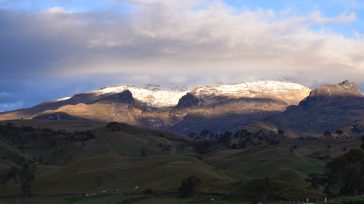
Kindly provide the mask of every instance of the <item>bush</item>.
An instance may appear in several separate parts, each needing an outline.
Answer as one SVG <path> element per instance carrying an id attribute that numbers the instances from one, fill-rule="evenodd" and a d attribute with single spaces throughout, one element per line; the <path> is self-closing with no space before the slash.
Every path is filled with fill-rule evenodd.
<path id="1" fill-rule="evenodd" d="M 189 197 L 193 196 L 196 190 L 201 184 L 202 182 L 200 178 L 194 176 L 190 176 L 182 181 L 181 186 L 179 189 L 180 197 L 185 198 L 185 197 Z"/>
<path id="2" fill-rule="evenodd" d="M 147 155 L 147 153 L 145 149 L 142 149 L 140 153 L 141 158 L 142 157 L 146 157 Z"/>
<path id="3" fill-rule="evenodd" d="M 125 123 L 111 122 L 109 123 L 108 123 L 106 127 L 107 129 L 108 130 L 112 132 L 117 132 L 122 130 L 128 127 L 129 126 Z"/>
<path id="4" fill-rule="evenodd" d="M 154 191 L 150 188 L 147 189 L 143 192 L 146 194 L 152 194 L 153 192 Z"/>

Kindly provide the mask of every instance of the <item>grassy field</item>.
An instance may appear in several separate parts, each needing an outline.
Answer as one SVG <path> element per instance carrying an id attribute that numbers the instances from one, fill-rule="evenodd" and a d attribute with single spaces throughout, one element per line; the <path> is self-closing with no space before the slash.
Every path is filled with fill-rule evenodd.
<path id="1" fill-rule="evenodd" d="M 325 160 L 320 160 L 312 155 L 320 151 L 335 157 L 344 148 L 352 148 L 359 145 L 359 139 L 335 140 L 307 140 L 301 141 L 288 139 L 277 145 L 260 145 L 238 150 L 217 150 L 210 152 L 202 161 L 194 150 L 192 140 L 170 133 L 130 126 L 126 126 L 120 131 L 110 131 L 102 124 L 67 122 L 29 121 L 29 124 L 35 127 L 44 127 L 70 131 L 91 130 L 96 137 L 87 141 L 71 143 L 60 147 L 50 148 L 29 145 L 21 149 L 4 141 L 0 141 L 0 172 L 18 164 L 20 158 L 39 158 L 41 155 L 44 161 L 37 166 L 36 178 L 32 186 L 33 198 L 26 200 L 22 199 L 18 182 L 12 181 L 0 187 L 0 203 L 234 203 L 244 203 L 248 192 L 256 190 L 264 179 L 269 178 L 274 192 L 281 197 L 290 200 L 301 200 L 307 197 L 321 199 L 323 195 L 309 188 L 305 180 L 310 173 L 318 173 L 323 171 Z M 194 198 L 184 199 L 178 198 L 177 193 L 182 180 L 190 176 L 195 176 L 201 178 L 202 182 Z M 21 121 L 15 121 L 15 125 L 22 126 L 28 123 Z M 145 189 L 152 189 L 153 194 L 144 194 Z M 292 152 L 291 146 L 299 146 Z M 329 150 L 326 145 L 331 145 Z"/>

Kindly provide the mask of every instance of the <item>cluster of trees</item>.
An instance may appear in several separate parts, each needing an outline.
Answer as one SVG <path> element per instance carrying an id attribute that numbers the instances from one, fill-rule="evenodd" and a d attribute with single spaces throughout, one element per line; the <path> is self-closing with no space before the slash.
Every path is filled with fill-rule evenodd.
<path id="1" fill-rule="evenodd" d="M 159 143 L 158 146 L 160 148 L 163 153 L 170 153 L 172 149 L 172 145 L 164 143 Z"/>
<path id="2" fill-rule="evenodd" d="M 25 197 L 26 198 L 27 198 L 31 196 L 31 188 L 32 184 L 35 179 L 35 174 L 37 167 L 36 162 L 31 160 L 25 162 L 21 165 L 17 166 L 13 166 L 9 169 L 4 171 L 5 172 L 0 172 L 0 184 L 4 187 L 12 180 L 20 185 L 18 186 Z"/>
<path id="3" fill-rule="evenodd" d="M 279 137 L 284 135 L 284 130 L 279 130 L 277 134 L 271 133 L 266 133 L 262 131 L 255 132 L 251 132 L 245 129 L 242 129 L 235 132 L 231 132 L 227 131 L 222 134 L 215 134 L 210 132 L 207 130 L 202 130 L 198 137 L 194 137 L 195 141 L 195 145 L 194 145 L 196 152 L 202 155 L 207 153 L 211 151 L 212 149 L 216 148 L 239 149 L 243 149 L 252 146 L 267 144 L 272 145 L 278 145 L 280 142 Z"/>
<path id="4" fill-rule="evenodd" d="M 108 123 L 106 127 L 108 131 L 115 132 L 121 131 L 126 129 L 130 127 L 131 126 L 125 123 L 113 122 L 109 122 L 111 123 Z"/>
<path id="5" fill-rule="evenodd" d="M 250 145 L 259 145 L 264 143 L 271 144 L 278 144 L 279 142 L 278 137 L 284 135 L 284 130 L 278 130 L 277 133 L 267 133 L 261 130 L 256 132 L 251 132 L 245 129 L 241 129 L 234 132 L 226 131 L 223 133 L 216 134 L 207 130 L 203 130 L 198 134 L 192 133 L 188 136 L 196 141 L 207 140 L 211 140 L 224 145 L 228 148 L 244 148 Z"/>
<path id="6" fill-rule="evenodd" d="M 324 132 L 324 136 L 328 138 L 337 137 L 348 137 L 345 133 L 344 131 L 339 129 L 340 130 L 336 130 L 334 133 L 330 131 L 326 131 Z"/>
<path id="7" fill-rule="evenodd" d="M 332 196 L 353 195 L 359 195 L 364 193 L 364 151 L 361 149 L 352 149 L 343 155 L 327 163 L 325 170 L 323 174 L 311 174 L 307 180 L 311 185 L 312 187 L 320 190 L 327 194 Z"/>
<path id="8" fill-rule="evenodd" d="M 352 133 L 356 135 L 358 135 L 364 132 L 364 128 L 360 125 L 358 124 L 354 124 L 351 129 Z"/>
<path id="9" fill-rule="evenodd" d="M 61 130 L 56 131 L 48 128 L 35 128 L 28 126 L 21 127 L 17 127 L 10 123 L 4 125 L 0 125 L 0 139 L 2 139 L 13 145 L 17 145 L 21 149 L 22 149 L 28 146 L 32 146 L 43 147 L 50 149 L 59 146 L 65 146 L 71 143 L 82 142 L 92 139 L 96 137 L 91 131 L 77 131 L 72 133 Z"/>
<path id="10" fill-rule="evenodd" d="M 330 137 L 328 138 L 335 137 L 349 137 L 347 136 L 352 135 L 359 136 L 359 135 L 364 133 L 364 127 L 362 125 L 358 124 L 353 124 L 355 125 L 352 125 L 350 133 L 349 131 L 346 131 L 346 132 L 341 129 L 339 129 L 335 131 L 325 131 L 324 134 L 325 137 Z"/>

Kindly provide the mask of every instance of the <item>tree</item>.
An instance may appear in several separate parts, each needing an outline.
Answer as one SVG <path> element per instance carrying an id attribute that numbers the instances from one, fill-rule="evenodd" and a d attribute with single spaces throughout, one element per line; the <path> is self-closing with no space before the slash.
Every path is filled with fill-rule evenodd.
<path id="1" fill-rule="evenodd" d="M 200 132 L 200 136 L 206 137 L 210 132 L 209 130 L 203 130 Z"/>
<path id="2" fill-rule="evenodd" d="M 332 135 L 331 131 L 325 131 L 324 134 L 325 137 L 331 137 Z"/>
<path id="3" fill-rule="evenodd" d="M 147 153 L 145 149 L 143 148 L 140 153 L 141 158 L 142 157 L 146 157 L 147 155 Z"/>
<path id="4" fill-rule="evenodd" d="M 325 174 L 327 177 L 327 184 L 325 189 L 325 193 L 332 195 L 356 195 L 364 193 L 364 151 L 358 149 L 354 149 L 344 154 L 344 155 L 333 160 L 326 165 Z"/>
<path id="5" fill-rule="evenodd" d="M 193 196 L 196 190 L 201 184 L 202 182 L 200 178 L 194 176 L 190 176 L 182 181 L 181 186 L 179 189 L 180 196 L 183 198 Z"/>
<path id="6" fill-rule="evenodd" d="M 284 130 L 280 129 L 278 131 L 278 136 L 284 136 Z"/>
<path id="7" fill-rule="evenodd" d="M 232 134 L 232 133 L 228 131 L 227 130 L 224 134 L 219 136 L 218 141 L 218 142 L 227 146 L 229 145 L 231 140 Z"/>
<path id="8" fill-rule="evenodd" d="M 188 134 L 188 137 L 192 139 L 196 136 L 196 134 L 191 132 L 191 133 Z"/>
<path id="9" fill-rule="evenodd" d="M 12 179 L 14 179 L 15 180 L 17 176 L 17 168 L 14 166 L 13 165 L 10 169 L 5 171 L 1 172 L 0 177 L 0 184 L 4 187 L 5 187 L 7 182 Z"/>
<path id="10" fill-rule="evenodd" d="M 272 184 L 272 183 L 271 179 L 267 177 L 267 178 L 255 180 L 255 184 L 253 185 L 251 189 L 247 190 L 246 195 L 252 199 L 253 203 L 261 203 L 262 201 L 266 201 L 274 198 L 274 193 L 276 190 Z"/>
<path id="11" fill-rule="evenodd" d="M 112 132 L 115 132 L 120 131 L 127 128 L 129 126 L 125 123 L 111 122 L 109 123 L 108 123 L 106 127 L 107 129 L 108 130 Z"/>
<path id="12" fill-rule="evenodd" d="M 344 134 L 343 130 L 336 130 L 336 134 L 339 136 L 343 136 Z"/>
<path id="13" fill-rule="evenodd" d="M 31 195 L 31 183 L 35 180 L 35 176 L 36 166 L 33 162 L 29 162 L 25 164 L 22 167 L 19 172 L 19 176 L 21 184 L 20 188 L 26 198 L 30 197 Z"/>
<path id="14" fill-rule="evenodd" d="M 195 143 L 194 148 L 197 153 L 201 155 L 207 154 L 209 151 L 212 145 L 210 141 L 205 140 L 203 141 L 199 141 Z"/>
<path id="15" fill-rule="evenodd" d="M 363 132 L 363 128 L 358 124 L 355 124 L 353 125 L 351 130 L 353 134 L 358 135 L 362 132 Z"/>
<path id="16" fill-rule="evenodd" d="M 324 174 L 310 174 L 308 179 L 305 180 L 308 182 L 309 182 L 311 187 L 315 189 L 319 190 L 323 187 L 325 187 L 325 185 L 327 182 L 327 176 Z"/>

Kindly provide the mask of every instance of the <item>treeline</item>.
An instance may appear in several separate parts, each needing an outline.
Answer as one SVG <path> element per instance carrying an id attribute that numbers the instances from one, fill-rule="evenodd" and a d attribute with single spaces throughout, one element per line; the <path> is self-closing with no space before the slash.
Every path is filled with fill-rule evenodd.
<path id="1" fill-rule="evenodd" d="M 194 147 L 197 153 L 203 155 L 215 149 L 221 148 L 226 149 L 244 149 L 252 146 L 263 145 L 278 145 L 280 142 L 280 138 L 285 135 L 283 130 L 278 130 L 277 133 L 268 133 L 261 130 L 255 132 L 251 132 L 245 129 L 241 129 L 234 132 L 227 131 L 221 134 L 216 134 L 208 130 L 204 130 L 198 134 L 189 134 L 190 138 L 194 139 L 195 143 Z"/>
<path id="2" fill-rule="evenodd" d="M 62 145 L 67 145 L 71 143 L 82 142 L 92 139 L 96 137 L 91 131 L 84 131 L 68 132 L 64 130 L 54 130 L 47 128 L 35 128 L 30 126 L 16 127 L 13 123 L 8 123 L 4 125 L 0 124 L 0 139 L 4 140 L 10 144 L 18 146 L 19 150 L 28 147 L 39 147 L 46 148 L 50 149 Z"/>

